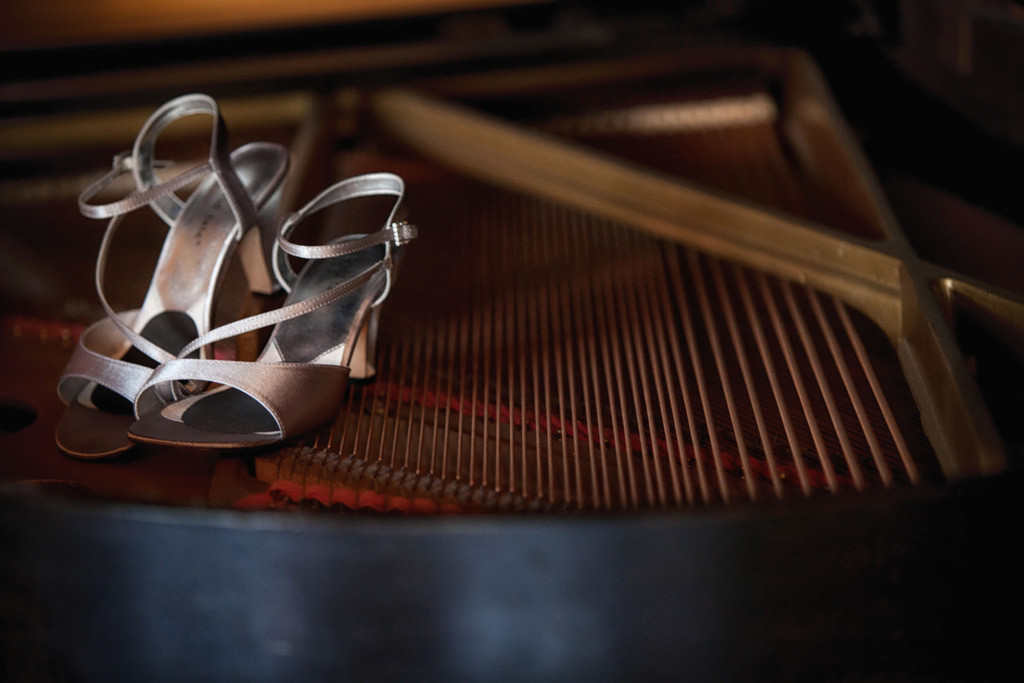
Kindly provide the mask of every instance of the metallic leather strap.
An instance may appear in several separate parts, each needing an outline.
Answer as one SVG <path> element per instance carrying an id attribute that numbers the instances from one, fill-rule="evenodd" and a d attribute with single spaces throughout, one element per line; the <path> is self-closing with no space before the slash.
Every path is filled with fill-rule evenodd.
<path id="1" fill-rule="evenodd" d="M 131 323 L 134 318 L 125 320 L 123 316 L 113 309 L 105 293 L 104 278 L 110 245 L 121 221 L 122 216 L 118 215 L 112 218 L 105 232 L 99 248 L 94 275 L 95 286 L 98 298 L 107 316 L 107 320 L 118 329 L 123 337 L 135 347 L 157 362 L 165 362 L 175 357 L 174 355 L 135 331 Z"/>
<path id="2" fill-rule="evenodd" d="M 211 168 L 208 162 L 192 168 L 165 182 L 153 185 L 144 190 L 136 190 L 120 200 L 100 205 L 88 204 L 90 200 L 120 176 L 133 171 L 135 163 L 129 152 L 122 152 L 114 157 L 111 170 L 95 182 L 88 186 L 79 196 L 78 205 L 81 213 L 87 217 L 99 219 L 110 218 L 127 213 L 147 205 L 156 203 L 166 196 L 173 196 L 173 192 L 210 173 Z"/>
<path id="3" fill-rule="evenodd" d="M 230 163 L 230 151 L 227 128 L 216 101 L 208 95 L 200 93 L 192 93 L 170 100 L 155 111 L 144 124 L 137 136 L 132 151 L 132 169 L 139 189 L 146 189 L 161 184 L 154 171 L 155 166 L 153 154 L 156 141 L 162 131 L 173 122 L 187 116 L 204 114 L 212 117 L 212 124 L 208 163 L 218 182 L 225 194 L 239 223 L 239 238 L 249 228 L 256 225 L 257 211 Z M 168 225 L 173 224 L 185 203 L 174 195 L 166 195 L 155 202 L 152 208 Z"/>
<path id="4" fill-rule="evenodd" d="M 124 348 L 124 339 L 118 326 L 109 318 L 104 318 L 88 327 L 81 336 L 58 382 L 58 395 L 65 404 L 73 402 L 87 383 L 93 382 L 113 391 L 130 401 L 134 399 L 151 374 L 151 368 L 120 360 L 115 358 Z M 133 310 L 120 314 L 129 326 L 137 311 Z"/>
<path id="5" fill-rule="evenodd" d="M 168 387 L 180 386 L 182 381 L 198 379 L 235 388 L 251 396 L 267 409 L 275 420 L 283 438 L 303 433 L 328 421 L 333 418 L 346 386 L 349 369 L 340 366 L 309 363 L 269 363 L 259 364 L 256 372 L 251 362 L 197 359 L 178 359 L 160 366 L 140 390 L 135 406 L 138 417 L 160 408 L 176 398 L 166 393 Z"/>
<path id="6" fill-rule="evenodd" d="M 227 130 L 215 100 L 204 94 L 190 94 L 171 100 L 155 111 L 145 123 L 136 138 L 132 151 L 115 156 L 112 170 L 87 188 L 79 197 L 79 208 L 84 215 L 94 218 L 111 218 L 148 205 L 169 225 L 173 225 L 185 204 L 174 192 L 211 173 L 224 193 L 238 223 L 236 239 L 240 239 L 248 229 L 257 225 L 258 211 L 231 164 Z M 160 181 L 154 170 L 162 164 L 154 160 L 153 153 L 156 140 L 161 132 L 176 119 L 197 114 L 210 115 L 213 119 L 208 161 L 166 181 Z M 93 205 L 88 202 L 114 179 L 126 172 L 132 172 L 138 189 L 120 200 L 102 205 Z"/>
<path id="7" fill-rule="evenodd" d="M 377 273 L 383 269 L 391 267 L 389 257 L 385 257 L 357 275 L 319 294 L 280 308 L 251 316 L 218 327 L 198 337 L 181 349 L 177 358 L 184 358 L 203 346 L 299 317 L 328 305 L 345 297 L 362 287 Z"/>
<path id="8" fill-rule="evenodd" d="M 385 244 L 385 259 L 390 259 L 392 247 L 407 243 L 417 236 L 416 226 L 400 220 L 405 209 L 404 202 L 405 187 L 403 179 L 395 174 L 382 172 L 360 175 L 339 182 L 327 188 L 298 211 L 289 216 L 282 224 L 279 231 L 273 265 L 278 279 L 286 291 L 291 291 L 297 276 L 288 262 L 286 253 L 304 259 L 324 259 L 347 255 L 380 244 Z M 297 225 L 310 216 L 330 206 L 356 198 L 383 195 L 395 196 L 395 202 L 383 227 L 375 232 L 349 240 L 341 240 L 324 245 L 303 245 L 290 241 L 289 236 Z M 391 284 L 390 266 L 387 281 L 381 300 L 388 294 Z"/>

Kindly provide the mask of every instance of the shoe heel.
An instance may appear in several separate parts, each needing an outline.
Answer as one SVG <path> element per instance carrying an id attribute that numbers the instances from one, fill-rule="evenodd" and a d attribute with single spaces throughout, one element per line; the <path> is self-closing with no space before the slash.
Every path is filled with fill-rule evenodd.
<path id="1" fill-rule="evenodd" d="M 246 232 L 238 246 L 239 257 L 249 288 L 251 292 L 266 295 L 273 294 L 278 291 L 279 285 L 272 271 L 262 237 L 261 230 L 257 228 L 252 228 Z"/>
<path id="2" fill-rule="evenodd" d="M 368 384 L 374 382 L 376 375 L 376 369 L 375 364 L 377 339 L 379 326 L 380 306 L 371 309 L 368 318 L 357 336 L 356 343 L 350 361 L 349 382 L 355 384 Z"/>

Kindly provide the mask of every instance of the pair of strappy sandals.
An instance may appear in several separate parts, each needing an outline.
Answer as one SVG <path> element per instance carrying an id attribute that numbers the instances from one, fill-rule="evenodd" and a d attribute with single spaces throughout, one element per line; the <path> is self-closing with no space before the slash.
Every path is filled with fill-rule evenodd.
<path id="1" fill-rule="evenodd" d="M 60 379 L 57 391 L 67 407 L 55 431 L 58 448 L 74 458 L 99 459 L 117 456 L 137 442 L 178 447 L 232 449 L 268 446 L 299 436 L 334 419 L 349 381 L 371 378 L 380 305 L 390 291 L 395 263 L 404 245 L 416 236 L 416 228 L 404 221 L 404 183 L 397 174 L 375 173 L 349 178 L 331 186 L 283 222 L 279 218 L 281 189 L 288 170 L 288 150 L 273 143 L 249 143 L 229 153 L 226 127 L 214 99 L 201 93 L 172 99 L 155 111 L 139 132 L 132 149 L 115 157 L 112 171 L 84 191 L 78 202 L 85 216 L 111 219 L 96 259 L 96 287 L 107 317 L 85 329 Z M 115 312 L 104 293 L 104 275 L 110 243 L 124 214 L 148 205 L 170 228 L 141 308 Z M 299 222 L 330 206 L 369 197 L 383 197 L 390 208 L 379 229 L 361 234 L 348 234 L 321 245 L 300 245 L 289 239 Z M 158 180 L 153 152 L 157 137 L 171 122 L 190 115 L 208 115 L 214 120 L 208 161 L 165 181 Z M 289 294 L 280 308 L 212 328 L 213 300 L 229 261 L 237 250 L 251 292 L 270 294 L 283 289 Z M 269 341 L 254 362 L 213 358 L 214 343 L 272 325 Z M 101 205 L 88 203 L 117 177 L 131 172 L 137 189 L 118 201 Z M 199 181 L 184 202 L 174 192 Z M 307 261 L 298 273 L 292 270 L 288 255 Z"/>

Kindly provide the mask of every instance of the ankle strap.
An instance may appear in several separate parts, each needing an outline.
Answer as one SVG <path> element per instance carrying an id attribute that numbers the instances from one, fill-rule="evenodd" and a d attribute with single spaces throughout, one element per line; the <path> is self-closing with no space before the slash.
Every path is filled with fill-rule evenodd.
<path id="1" fill-rule="evenodd" d="M 391 284 L 392 247 L 404 245 L 417 237 L 418 231 L 416 226 L 402 220 L 406 209 L 404 199 L 405 188 L 403 178 L 391 173 L 371 173 L 347 179 L 327 188 L 302 208 L 288 217 L 281 226 L 278 236 L 273 263 L 278 280 L 286 291 L 291 291 L 297 276 L 288 261 L 286 254 L 309 260 L 333 258 L 350 254 L 381 244 L 385 244 L 385 256 L 382 260 L 387 270 L 387 281 L 384 292 L 375 305 L 386 297 Z M 391 194 L 396 198 L 385 224 L 381 229 L 357 238 L 318 245 L 303 245 L 292 242 L 289 238 L 295 227 L 304 219 L 330 206 L 356 198 Z"/>
<path id="2" fill-rule="evenodd" d="M 275 309 L 226 324 L 199 336 L 179 351 L 178 358 L 183 358 L 204 346 L 262 328 L 296 318 L 328 305 L 349 295 L 368 283 L 383 270 L 385 274 L 385 287 L 372 305 L 378 306 L 389 293 L 392 279 L 393 261 L 392 247 L 406 244 L 418 235 L 417 227 L 404 221 L 396 222 L 395 217 L 404 211 L 404 183 L 399 176 L 387 172 L 354 177 L 331 186 L 286 220 L 282 225 L 279 233 L 274 265 L 282 284 L 289 292 L 297 277 L 286 260 L 285 253 L 308 259 L 324 259 L 347 255 L 378 244 L 385 244 L 385 256 L 354 276 L 314 296 Z M 391 195 L 397 198 L 387 220 L 386 226 L 377 231 L 358 238 L 324 245 L 300 245 L 289 241 L 287 237 L 302 219 L 338 202 L 354 198 L 377 195 Z"/>
<path id="3" fill-rule="evenodd" d="M 181 201 L 172 193 L 209 174 L 211 170 L 209 162 L 189 169 L 169 180 L 149 187 L 143 190 L 136 190 L 119 200 L 105 204 L 97 205 L 87 203 L 91 199 L 122 175 L 133 171 L 135 166 L 134 160 L 129 152 L 122 152 L 114 157 L 111 170 L 84 190 L 80 195 L 78 202 L 81 213 L 87 217 L 100 219 L 111 218 L 125 214 L 148 204 L 155 206 L 161 199 L 170 198 Z M 167 166 L 169 162 L 157 162 L 156 166 Z"/>
<path id="4" fill-rule="evenodd" d="M 148 205 L 169 225 L 173 225 L 185 204 L 174 192 L 211 173 L 224 193 L 238 222 L 237 239 L 257 223 L 258 212 L 231 164 L 227 130 L 215 99 L 203 94 L 190 94 L 169 101 L 156 110 L 145 123 L 137 136 L 132 150 L 115 156 L 111 171 L 83 191 L 79 198 L 79 208 L 84 215 L 94 218 L 111 218 Z M 175 120 L 195 114 L 207 114 L 213 119 L 208 160 L 166 181 L 159 181 L 154 170 L 167 164 L 154 160 L 153 153 L 156 141 L 162 131 Z M 118 177 L 132 171 L 138 189 L 121 199 L 104 205 L 93 205 L 88 202 Z"/>

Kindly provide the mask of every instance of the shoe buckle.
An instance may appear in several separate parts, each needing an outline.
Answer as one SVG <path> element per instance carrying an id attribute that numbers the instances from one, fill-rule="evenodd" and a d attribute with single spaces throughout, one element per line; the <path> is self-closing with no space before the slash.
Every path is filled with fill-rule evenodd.
<path id="1" fill-rule="evenodd" d="M 416 226 L 405 221 L 400 221 L 391 223 L 390 228 L 393 235 L 393 243 L 397 246 L 401 246 L 410 242 L 418 236 L 418 230 Z"/>
<path id="2" fill-rule="evenodd" d="M 132 150 L 126 150 L 114 155 L 112 159 L 112 168 L 123 173 L 136 170 L 136 160 Z M 151 162 L 153 169 L 162 169 L 169 168 L 174 164 L 170 161 L 166 160 L 152 160 Z"/>
<path id="3" fill-rule="evenodd" d="M 125 173 L 134 169 L 134 159 L 131 150 L 126 150 L 113 156 L 112 161 L 112 169 L 121 173 Z"/>

